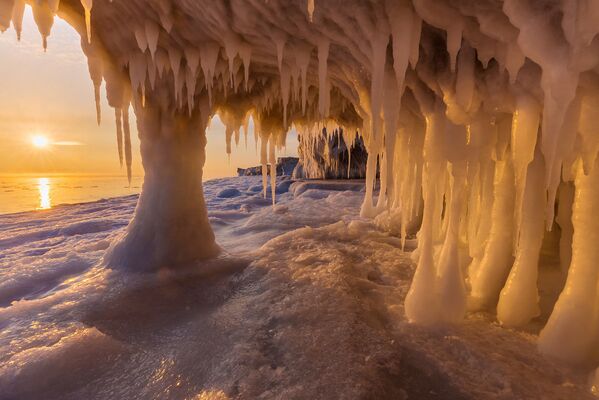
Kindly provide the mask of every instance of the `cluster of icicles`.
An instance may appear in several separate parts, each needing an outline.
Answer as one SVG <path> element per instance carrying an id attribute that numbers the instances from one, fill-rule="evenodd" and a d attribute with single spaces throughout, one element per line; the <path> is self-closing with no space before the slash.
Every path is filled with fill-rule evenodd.
<path id="1" fill-rule="evenodd" d="M 297 150 L 300 161 L 301 170 L 294 172 L 294 178 L 317 179 L 323 179 L 334 178 L 341 179 L 362 178 L 364 175 L 364 157 L 366 152 L 361 140 L 355 135 L 352 142 L 346 143 L 344 137 L 349 136 L 341 131 L 337 130 L 333 132 L 329 132 L 323 129 L 322 135 L 311 132 L 311 134 L 305 137 L 300 136 Z M 358 155 L 357 159 L 351 157 L 354 152 Z"/>
<path id="2" fill-rule="evenodd" d="M 147 102 L 169 101 L 171 112 L 181 117 L 199 108 L 210 115 L 218 113 L 227 128 L 227 150 L 252 117 L 261 146 L 261 160 L 265 172 L 268 159 L 275 166 L 275 149 L 283 146 L 287 131 L 294 126 L 304 138 L 323 131 L 347 133 L 346 144 L 358 130 L 369 152 L 363 214 L 400 233 L 402 240 L 418 229 L 417 269 L 404 305 L 410 321 L 425 324 L 461 322 L 467 310 L 497 309 L 497 318 L 504 326 L 522 327 L 539 315 L 537 280 L 540 250 L 546 230 L 560 229 L 560 261 L 568 280 L 538 341 L 542 352 L 577 364 L 595 360 L 599 327 L 598 291 L 599 275 L 599 170 L 596 166 L 599 141 L 597 110 L 599 103 L 599 3 L 591 0 L 520 0 L 490 1 L 382 0 L 358 1 L 310 0 L 303 2 L 266 0 L 230 1 L 229 8 L 211 1 L 161 0 L 125 4 L 125 0 L 101 3 L 94 6 L 105 8 L 93 23 L 95 39 L 82 42 L 97 95 L 102 79 L 106 82 L 109 103 L 116 111 L 120 155 L 122 126 L 128 139 L 127 109 L 131 101 L 137 110 Z M 34 14 L 45 43 L 59 0 L 32 0 Z M 7 27 L 10 19 L 19 31 L 24 0 L 0 0 L 0 27 Z M 87 29 L 79 29 L 83 37 L 91 38 L 90 20 L 91 0 L 82 0 Z M 110 22 L 131 20 L 131 26 L 108 26 Z M 374 202 L 378 168 L 380 172 L 379 197 Z M 109 20 L 110 6 L 121 19 Z M 111 28 L 118 31 L 118 40 L 109 37 Z M 202 30 L 195 37 L 190 26 Z"/>

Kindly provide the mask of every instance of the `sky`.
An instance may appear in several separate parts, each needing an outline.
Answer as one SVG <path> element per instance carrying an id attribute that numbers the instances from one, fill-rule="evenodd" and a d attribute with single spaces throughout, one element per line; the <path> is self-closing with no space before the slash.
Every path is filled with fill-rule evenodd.
<path id="1" fill-rule="evenodd" d="M 17 42 L 16 33 L 12 28 L 0 35 L 0 174 L 96 174 L 115 175 L 124 174 L 118 160 L 114 115 L 105 98 L 104 84 L 102 88 L 102 122 L 99 127 L 96 122 L 93 86 L 88 72 L 86 60 L 80 46 L 80 35 L 63 20 L 56 18 L 48 42 L 48 50 L 44 53 L 41 40 L 29 6 L 26 10 L 21 41 Z M 234 144 L 230 161 L 226 155 L 224 127 L 216 117 L 207 131 L 208 141 L 206 151 L 207 157 L 204 172 L 204 179 L 236 175 L 236 167 L 247 167 L 259 164 L 259 156 L 256 152 L 252 134 L 248 139 L 247 150 L 242 137 L 238 148 Z M 134 116 L 132 117 L 133 175 L 143 175 Z M 295 155 L 297 147 L 296 135 L 290 135 L 284 155 Z M 34 146 L 32 142 L 35 136 L 47 137 L 51 145 L 41 149 Z"/>

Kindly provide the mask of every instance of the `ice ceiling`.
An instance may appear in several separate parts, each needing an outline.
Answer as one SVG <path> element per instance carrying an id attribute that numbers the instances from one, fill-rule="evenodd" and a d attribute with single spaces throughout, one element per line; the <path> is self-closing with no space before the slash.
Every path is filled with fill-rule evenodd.
<path id="1" fill-rule="evenodd" d="M 577 364 L 593 360 L 598 337 L 599 225 L 599 170 L 596 166 L 599 147 L 599 74 L 599 2 L 592 0 L 101 0 L 0 0 L 0 28 L 20 27 L 25 3 L 31 4 L 44 44 L 51 31 L 54 15 L 62 16 L 79 31 L 97 96 L 104 80 L 109 103 L 114 108 L 119 156 L 130 167 L 129 103 L 136 112 L 146 181 L 134 217 L 125 236 L 111 248 L 106 258 L 108 265 L 149 270 L 216 255 L 219 251 L 207 218 L 201 182 L 207 121 L 217 112 L 225 124 L 229 144 L 252 115 L 260 142 L 263 167 L 273 159 L 292 124 L 307 138 L 325 127 L 329 133 L 337 129 L 349 138 L 358 130 L 370 153 L 362 213 L 405 235 L 419 226 L 416 273 L 404 306 L 408 318 L 417 323 L 459 322 L 468 310 L 496 309 L 499 322 L 510 327 L 524 326 L 539 313 L 537 278 L 540 251 L 545 229 L 560 229 L 560 261 L 569 278 L 538 341 L 542 352 Z M 374 203 L 377 161 L 380 166 L 380 194 Z"/>

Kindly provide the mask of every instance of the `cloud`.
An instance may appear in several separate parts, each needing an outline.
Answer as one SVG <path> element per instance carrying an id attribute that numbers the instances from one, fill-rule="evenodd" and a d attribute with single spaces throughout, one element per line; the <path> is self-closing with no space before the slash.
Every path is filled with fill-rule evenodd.
<path id="1" fill-rule="evenodd" d="M 55 146 L 80 146 L 84 145 L 84 143 L 77 141 L 54 141 L 50 143 Z"/>

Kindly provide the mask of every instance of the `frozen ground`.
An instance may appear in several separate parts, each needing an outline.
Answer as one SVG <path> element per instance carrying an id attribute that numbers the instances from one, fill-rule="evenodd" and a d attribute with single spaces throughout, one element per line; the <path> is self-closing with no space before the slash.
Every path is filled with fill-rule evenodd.
<path id="1" fill-rule="evenodd" d="M 134 275 L 106 270 L 100 264 L 103 252 L 128 223 L 137 197 L 133 196 L 58 207 L 51 210 L 0 216 L 0 399 L 236 399 L 587 399 L 586 371 L 574 371 L 542 358 L 537 351 L 534 325 L 527 333 L 499 328 L 487 314 L 472 314 L 461 327 L 421 328 L 405 323 L 402 303 L 414 269 L 408 253 L 400 251 L 399 239 L 379 231 L 369 222 L 356 217 L 363 196 L 361 182 L 279 182 L 277 206 L 260 197 L 260 176 L 207 181 L 205 191 L 211 221 L 224 252 L 219 259 L 182 270 L 154 275 Z"/>

